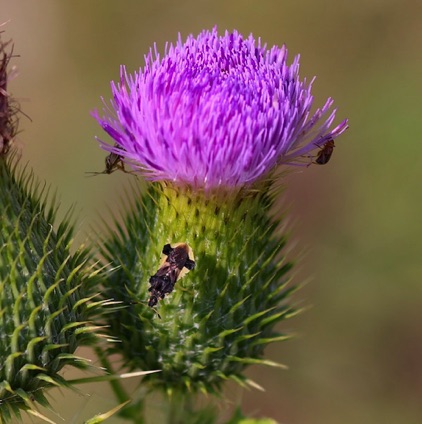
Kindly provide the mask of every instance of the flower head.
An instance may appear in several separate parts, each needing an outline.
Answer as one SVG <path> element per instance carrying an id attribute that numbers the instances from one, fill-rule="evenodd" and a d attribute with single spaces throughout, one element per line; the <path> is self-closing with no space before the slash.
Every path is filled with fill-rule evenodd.
<path id="1" fill-rule="evenodd" d="M 115 141 L 114 147 L 100 141 L 105 150 L 119 154 L 137 170 L 152 180 L 170 180 L 199 187 L 240 186 L 254 182 L 280 163 L 293 163 L 342 133 L 347 127 L 347 119 L 330 131 L 335 115 L 335 110 L 331 110 L 332 100 L 328 99 L 323 107 L 310 114 L 313 100 L 310 83 L 299 79 L 299 55 L 287 66 L 287 48 L 275 46 L 269 49 L 251 35 L 246 39 L 236 31 L 219 36 L 215 27 L 212 31 L 204 31 L 196 37 L 190 35 L 184 43 L 181 39 L 167 48 L 163 58 L 154 49 L 146 57 L 145 67 L 130 75 L 122 65 L 120 82 L 111 84 L 113 96 L 110 107 L 105 103 L 102 117 L 97 111 L 93 114 L 103 128 Z"/>

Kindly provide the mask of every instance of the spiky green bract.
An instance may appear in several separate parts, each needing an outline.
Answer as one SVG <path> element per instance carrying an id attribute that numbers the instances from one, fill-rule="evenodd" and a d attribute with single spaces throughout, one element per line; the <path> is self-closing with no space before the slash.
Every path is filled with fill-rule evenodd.
<path id="1" fill-rule="evenodd" d="M 87 362 L 74 354 L 78 346 L 94 341 L 93 328 L 88 319 L 97 312 L 98 304 L 91 301 L 95 272 L 86 265 L 88 254 L 82 249 L 71 255 L 72 228 L 67 219 L 55 226 L 56 206 L 48 206 L 45 193 L 27 170 L 18 171 L 14 159 L 0 157 L 0 421 L 7 422 L 19 416 L 22 409 L 40 415 L 35 410 L 35 402 L 48 406 L 42 389 L 51 386 L 66 387 L 67 383 L 58 373 L 66 364 L 81 368 L 87 366 Z"/>
<path id="2" fill-rule="evenodd" d="M 268 184 L 233 191 L 200 192 L 163 183 L 153 183 L 143 195 L 137 194 L 137 199 L 123 220 L 125 224 L 117 224 L 117 231 L 110 228 L 110 235 L 101 248 L 102 255 L 113 270 L 105 282 L 106 297 L 122 301 L 126 307 L 107 317 L 111 334 L 122 341 L 113 345 L 109 351 L 123 354 L 125 365 L 133 369 L 160 369 L 163 371 L 147 377 L 144 381 L 169 393 L 176 391 L 207 392 L 219 391 L 221 384 L 229 378 L 246 385 L 248 381 L 242 373 L 247 364 L 260 364 L 277 365 L 262 358 L 264 347 L 270 342 L 285 339 L 285 335 L 274 332 L 274 324 L 290 316 L 294 310 L 284 302 L 294 288 L 287 287 L 286 273 L 292 266 L 283 259 L 282 251 L 286 240 L 278 234 L 279 220 L 270 218 L 269 213 L 274 197 Z M 180 242 L 188 243 L 193 250 L 196 267 L 176 283 L 174 291 L 156 306 L 161 319 L 153 309 L 147 306 L 149 279 L 159 268 L 163 246 L 169 242 L 172 246 Z"/>

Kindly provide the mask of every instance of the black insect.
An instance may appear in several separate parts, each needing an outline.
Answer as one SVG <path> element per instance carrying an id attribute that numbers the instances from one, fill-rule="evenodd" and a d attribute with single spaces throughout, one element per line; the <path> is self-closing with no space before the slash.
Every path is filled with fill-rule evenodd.
<path id="1" fill-rule="evenodd" d="M 123 156 L 119 154 L 112 152 L 105 158 L 105 167 L 104 171 L 98 172 L 87 172 L 93 176 L 97 175 L 106 174 L 110 174 L 117 170 L 120 170 L 126 173 L 130 173 L 124 168 Z M 114 147 L 118 147 L 117 143 Z"/>
<path id="2" fill-rule="evenodd" d="M 189 248 L 187 244 L 183 243 L 173 248 L 167 243 L 163 248 L 162 253 L 167 256 L 166 260 L 154 275 L 150 277 L 149 282 L 151 286 L 148 290 L 150 293 L 150 297 L 148 303 L 149 307 L 154 307 L 160 299 L 164 299 L 165 295 L 171 293 L 173 290 L 176 282 L 183 268 L 187 268 L 189 270 L 193 270 L 195 266 L 195 262 L 189 258 Z"/>
<path id="3" fill-rule="evenodd" d="M 103 173 L 110 174 L 116 170 L 116 169 L 120 169 L 125 172 L 124 163 L 122 160 L 123 158 L 122 156 L 115 153 L 110 153 L 105 159 L 105 165 L 106 167 Z"/>
<path id="4" fill-rule="evenodd" d="M 335 140 L 329 139 L 321 148 L 317 155 L 316 160 L 315 158 L 315 163 L 321 165 L 328 163 L 331 157 L 335 146 L 334 141 Z"/>

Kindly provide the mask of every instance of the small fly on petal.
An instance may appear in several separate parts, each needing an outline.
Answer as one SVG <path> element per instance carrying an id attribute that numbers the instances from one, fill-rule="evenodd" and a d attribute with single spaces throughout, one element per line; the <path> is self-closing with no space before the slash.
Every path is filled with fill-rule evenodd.
<path id="1" fill-rule="evenodd" d="M 324 144 L 318 153 L 316 158 L 315 161 L 316 164 L 323 165 L 328 163 L 333 153 L 335 147 L 334 140 L 330 139 Z"/>
<path id="2" fill-rule="evenodd" d="M 132 173 L 125 169 L 122 155 L 112 152 L 105 158 L 105 168 L 103 171 L 99 172 L 87 172 L 88 175 L 89 173 L 92 177 L 93 176 L 104 174 L 108 174 L 108 175 L 116 171 L 116 170 L 120 170 L 125 173 Z M 116 143 L 115 147 L 118 146 Z"/>

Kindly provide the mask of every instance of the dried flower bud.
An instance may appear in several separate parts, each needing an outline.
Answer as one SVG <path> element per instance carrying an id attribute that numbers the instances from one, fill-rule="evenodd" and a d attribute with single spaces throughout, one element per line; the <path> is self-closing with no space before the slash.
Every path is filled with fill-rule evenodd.
<path id="1" fill-rule="evenodd" d="M 0 36 L 0 156 L 5 156 L 10 149 L 13 139 L 16 135 L 17 129 L 19 108 L 15 100 L 10 95 L 8 91 L 9 71 L 8 66 L 13 53 L 13 47 L 9 48 L 10 42 L 3 42 Z"/>

